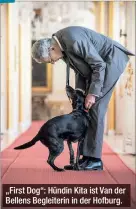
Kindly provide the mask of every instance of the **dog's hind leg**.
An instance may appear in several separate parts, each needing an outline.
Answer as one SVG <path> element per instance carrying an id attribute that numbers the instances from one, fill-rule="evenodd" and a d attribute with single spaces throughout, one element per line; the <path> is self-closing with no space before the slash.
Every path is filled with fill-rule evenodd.
<path id="1" fill-rule="evenodd" d="M 70 153 L 70 165 L 74 165 L 74 151 L 72 147 L 72 142 L 68 140 L 67 142 Z"/>
<path id="2" fill-rule="evenodd" d="M 55 166 L 54 162 L 56 158 L 56 157 L 60 155 L 60 153 L 56 153 L 56 154 L 51 152 L 49 155 L 47 162 L 55 171 L 64 171 L 64 169 L 60 168 L 59 168 L 56 166 Z"/>
<path id="3" fill-rule="evenodd" d="M 80 155 L 80 147 L 83 141 L 83 139 L 78 142 L 77 151 L 76 159 L 75 168 L 77 170 L 81 170 L 79 163 Z"/>
<path id="4" fill-rule="evenodd" d="M 50 151 L 49 156 L 47 162 L 55 171 L 64 171 L 64 169 L 60 168 L 59 168 L 56 166 L 55 166 L 54 162 L 56 158 L 57 157 L 61 154 L 64 148 L 63 146 L 59 151 L 60 152 L 57 152 L 53 150 L 48 150 Z"/>

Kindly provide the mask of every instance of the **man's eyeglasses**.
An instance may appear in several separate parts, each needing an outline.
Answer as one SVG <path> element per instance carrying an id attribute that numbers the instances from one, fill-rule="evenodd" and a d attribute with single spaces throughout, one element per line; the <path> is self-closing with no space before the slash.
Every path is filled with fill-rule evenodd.
<path id="1" fill-rule="evenodd" d="M 50 49 L 48 49 L 49 59 L 49 63 L 54 64 L 54 60 L 52 60 L 50 53 Z"/>
<path id="2" fill-rule="evenodd" d="M 44 62 L 54 64 L 54 59 L 53 61 L 50 55 L 50 49 L 48 49 L 48 56 L 49 60 L 48 58 L 49 61 L 43 61 L 45 60 L 41 61 L 37 59 L 34 59 L 36 62 L 40 64 Z"/>
<path id="3" fill-rule="evenodd" d="M 42 62 L 36 59 L 34 59 L 37 63 L 41 64 Z"/>

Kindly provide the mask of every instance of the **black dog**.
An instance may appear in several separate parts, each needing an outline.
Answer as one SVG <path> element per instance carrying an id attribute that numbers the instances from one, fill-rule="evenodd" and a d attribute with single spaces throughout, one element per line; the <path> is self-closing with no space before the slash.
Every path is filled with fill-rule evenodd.
<path id="1" fill-rule="evenodd" d="M 54 159 L 61 154 L 64 148 L 64 140 L 67 140 L 68 148 L 69 146 L 70 156 L 70 164 L 74 166 L 74 152 L 72 146 L 72 142 L 78 142 L 77 154 L 76 161 L 76 169 L 79 170 L 80 168 L 78 163 L 80 155 L 79 150 L 80 146 L 84 139 L 86 134 L 89 123 L 89 119 L 90 119 L 88 114 L 85 110 L 84 103 L 85 97 L 82 92 L 78 90 L 74 90 L 72 87 L 68 86 L 66 88 L 67 96 L 71 99 L 72 103 L 73 111 L 69 114 L 58 116 L 47 121 L 40 129 L 37 135 L 30 141 L 20 146 L 13 148 L 17 150 L 20 149 L 24 149 L 28 148 L 32 146 L 38 141 L 40 140 L 49 150 L 49 156 L 47 162 L 54 170 L 59 171 L 64 171 L 64 169 L 56 167 L 54 164 Z"/>

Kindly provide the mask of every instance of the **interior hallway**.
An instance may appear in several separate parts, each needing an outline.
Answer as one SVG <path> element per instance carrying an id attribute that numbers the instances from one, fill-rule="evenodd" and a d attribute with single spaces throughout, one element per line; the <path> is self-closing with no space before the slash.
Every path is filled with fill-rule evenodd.
<path id="1" fill-rule="evenodd" d="M 131 184 L 131 194 L 132 204 L 136 203 L 135 190 L 135 181 L 136 177 L 134 172 L 125 165 L 124 163 L 115 152 L 113 152 L 106 142 L 104 143 L 103 152 L 104 171 L 79 171 L 81 172 L 73 171 L 57 172 L 53 171 L 51 167 L 46 163 L 48 156 L 48 149 L 39 142 L 34 146 L 28 149 L 20 151 L 14 150 L 13 148 L 31 139 L 36 133 L 44 122 L 40 121 L 41 122 L 33 122 L 31 127 L 28 130 L 15 140 L 13 144 L 12 144 L 1 153 L 2 177 L 2 184 Z M 56 160 L 56 164 L 61 167 L 69 163 L 69 151 L 66 145 L 64 151 Z M 74 149 L 76 152 L 76 145 L 74 145 Z"/>
<path id="2" fill-rule="evenodd" d="M 2 39 L 1 44 L 1 101 L 1 147 L 2 183 L 5 184 L 19 183 L 23 184 L 40 183 L 44 184 L 48 183 L 63 184 L 63 183 L 70 184 L 74 183 L 101 184 L 124 184 L 131 184 L 131 190 L 132 202 L 135 203 L 135 187 L 136 183 L 135 176 L 135 157 L 136 153 L 135 146 L 135 73 L 135 56 L 131 60 L 131 64 L 125 72 L 123 77 L 119 81 L 114 92 L 109 105 L 106 117 L 103 153 L 104 171 L 100 172 L 70 172 L 56 173 L 47 165 L 48 150 L 39 142 L 33 147 L 27 150 L 19 151 L 12 150 L 14 147 L 31 139 L 36 133 L 42 124 L 42 120 L 46 121 L 50 118 L 71 111 L 71 107 L 65 93 L 65 65 L 61 60 L 52 67 L 50 64 L 38 69 L 37 78 L 39 74 L 39 69 L 44 74 L 46 78 L 42 77 L 43 86 L 39 86 L 41 81 L 34 80 L 33 74 L 34 70 L 33 64 L 31 58 L 31 46 L 32 42 L 40 38 L 51 35 L 54 31 L 72 24 L 83 25 L 88 27 L 110 37 L 119 42 L 131 51 L 135 52 L 135 3 L 131 1 L 125 2 L 106 2 L 89 2 L 88 3 L 68 2 L 63 3 L 41 2 L 18 2 L 9 5 L 3 4 L 1 7 L 2 20 L 1 18 L 2 27 L 1 34 Z M 67 146 L 66 145 L 63 154 L 57 158 L 56 163 L 62 167 L 69 162 L 69 158 Z M 74 86 L 74 75 L 71 71 L 71 85 Z"/>
<path id="3" fill-rule="evenodd" d="M 70 25 L 81 25 L 87 27 L 110 37 L 119 42 L 131 51 L 135 51 L 135 2 L 91 2 L 54 2 L 54 5 L 49 2 L 17 2 L 14 4 L 4 4 L 0 6 L 1 12 L 1 53 L 1 61 L 0 65 L 1 71 L 1 131 L 1 139 L 2 151 L 10 144 L 21 134 L 29 128 L 33 120 L 47 120 L 57 115 L 68 113 L 71 109 L 68 99 L 65 93 L 65 86 L 66 68 L 65 63 L 60 60 L 52 66 L 51 64 L 37 65 L 33 61 L 31 57 L 31 46 L 33 42 L 41 38 L 48 37 L 55 31 Z M 122 136 L 122 142 L 121 153 L 123 149 L 126 154 L 136 154 L 135 145 L 135 73 L 135 57 L 131 57 L 130 64 L 119 81 L 113 94 L 109 104 L 106 116 L 105 130 L 105 134 L 109 136 L 112 134 L 114 147 L 118 148 L 120 143 L 119 137 Z M 74 88 L 75 77 L 74 73 L 71 69 L 70 78 L 70 83 Z M 77 15 L 75 18 L 75 12 Z"/>

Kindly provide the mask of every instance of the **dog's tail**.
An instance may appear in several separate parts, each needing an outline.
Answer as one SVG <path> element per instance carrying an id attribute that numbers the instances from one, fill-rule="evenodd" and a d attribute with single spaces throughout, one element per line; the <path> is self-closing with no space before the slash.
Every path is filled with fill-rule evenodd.
<path id="1" fill-rule="evenodd" d="M 30 147 L 34 145 L 35 145 L 36 142 L 39 141 L 39 137 L 37 136 L 35 136 L 32 140 L 24 144 L 14 148 L 16 150 L 25 149 Z"/>

